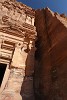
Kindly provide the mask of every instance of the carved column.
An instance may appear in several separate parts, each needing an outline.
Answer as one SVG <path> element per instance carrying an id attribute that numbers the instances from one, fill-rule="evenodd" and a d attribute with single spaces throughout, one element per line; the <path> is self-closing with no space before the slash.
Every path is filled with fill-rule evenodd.
<path id="1" fill-rule="evenodd" d="M 1 52 L 1 47 L 4 41 L 4 36 L 0 36 L 0 50 Z"/>
<path id="2" fill-rule="evenodd" d="M 34 18 L 32 18 L 32 24 L 34 27 Z"/>
<path id="3" fill-rule="evenodd" d="M 1 51 L 2 39 L 0 37 L 0 51 Z"/>

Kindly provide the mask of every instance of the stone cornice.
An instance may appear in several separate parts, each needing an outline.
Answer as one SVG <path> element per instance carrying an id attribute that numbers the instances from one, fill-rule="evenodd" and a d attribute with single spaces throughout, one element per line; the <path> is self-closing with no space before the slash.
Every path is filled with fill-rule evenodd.
<path id="1" fill-rule="evenodd" d="M 2 27 L 1 29 L 0 27 L 0 32 L 2 32 L 12 35 L 19 37 L 24 37 L 24 32 L 23 34 L 24 31 L 22 32 L 12 28 L 8 27 Z M 20 32 L 21 32 L 21 33 L 20 34 Z M 26 33 L 27 32 L 25 32 L 25 33 Z"/>
<path id="2" fill-rule="evenodd" d="M 28 25 L 27 23 L 25 23 L 21 26 L 23 27 L 13 24 L 7 25 L 1 25 L 0 28 L 0 32 L 5 32 L 5 33 L 13 35 L 19 37 L 23 37 L 27 34 L 30 36 L 28 37 L 36 36 L 36 30 L 31 30 L 30 27 L 32 25 Z M 34 28 L 34 27 L 33 26 L 33 28 Z"/>

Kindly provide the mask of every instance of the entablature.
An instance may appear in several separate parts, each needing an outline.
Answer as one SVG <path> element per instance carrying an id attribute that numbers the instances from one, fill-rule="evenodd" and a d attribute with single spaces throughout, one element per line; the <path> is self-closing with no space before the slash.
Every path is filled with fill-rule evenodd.
<path id="1" fill-rule="evenodd" d="M 31 26 L 26 23 L 23 24 L 23 26 L 19 26 L 14 24 L 14 26 L 11 22 L 10 24 L 2 25 L 0 25 L 0 32 L 4 32 L 4 33 L 12 35 L 18 37 L 23 38 L 24 37 L 35 38 L 37 34 L 36 31 L 28 29 L 30 28 L 27 28 Z"/>

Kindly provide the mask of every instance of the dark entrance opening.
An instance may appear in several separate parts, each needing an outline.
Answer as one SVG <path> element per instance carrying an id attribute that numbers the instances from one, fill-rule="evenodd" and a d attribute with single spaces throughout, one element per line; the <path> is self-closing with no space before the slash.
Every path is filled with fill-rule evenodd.
<path id="1" fill-rule="evenodd" d="M 0 63 L 0 87 L 4 76 L 4 75 L 7 65 L 7 64 Z"/>

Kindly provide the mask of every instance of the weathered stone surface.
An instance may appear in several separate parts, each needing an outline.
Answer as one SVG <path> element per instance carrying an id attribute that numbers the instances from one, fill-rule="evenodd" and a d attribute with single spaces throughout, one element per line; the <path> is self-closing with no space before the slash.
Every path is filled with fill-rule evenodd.
<path id="1" fill-rule="evenodd" d="M 67 67 L 66 69 L 67 63 L 67 19 L 65 15 L 61 15 L 55 12 L 56 13 L 52 12 L 49 8 L 47 8 L 40 10 L 36 10 L 36 11 L 29 7 L 23 4 L 18 2 L 15 0 L 0 0 L 0 63 L 6 64 L 7 65 L 6 69 L 0 89 L 0 100 L 45 100 L 66 100 L 67 96 L 67 71 Z M 37 40 L 36 41 L 36 36 L 37 36 Z M 35 25 L 34 27 L 34 23 L 35 21 Z M 36 31 L 37 29 L 37 33 Z M 35 47 L 36 45 L 36 49 Z"/>
<path id="2" fill-rule="evenodd" d="M 67 73 L 66 75 L 67 70 L 66 65 L 67 67 L 67 23 L 66 18 L 61 17 L 59 14 L 53 13 L 53 12 L 48 9 L 50 8 L 45 8 L 47 9 L 40 10 L 36 10 L 35 21 L 35 27 L 36 25 L 38 39 L 36 43 L 37 50 L 35 54 L 36 59 L 35 64 L 35 79 L 34 77 L 35 81 L 34 80 L 35 84 L 35 88 L 36 100 L 64 100 L 62 99 L 66 100 L 67 96 L 66 94 L 67 92 L 67 87 L 66 89 L 67 81 Z"/>
<path id="3" fill-rule="evenodd" d="M 35 99 L 34 96 L 33 82 L 34 64 L 35 47 L 36 29 L 34 25 L 35 13 L 35 11 L 33 9 L 21 3 L 16 1 L 17 0 L 4 0 L 0 1 L 0 64 L 2 63 L 8 65 L 5 72 L 4 75 L 3 80 L 0 79 L 2 82 L 0 89 L 0 100 L 33 100 Z M 6 72 L 7 71 L 8 69 L 8 72 Z"/>

